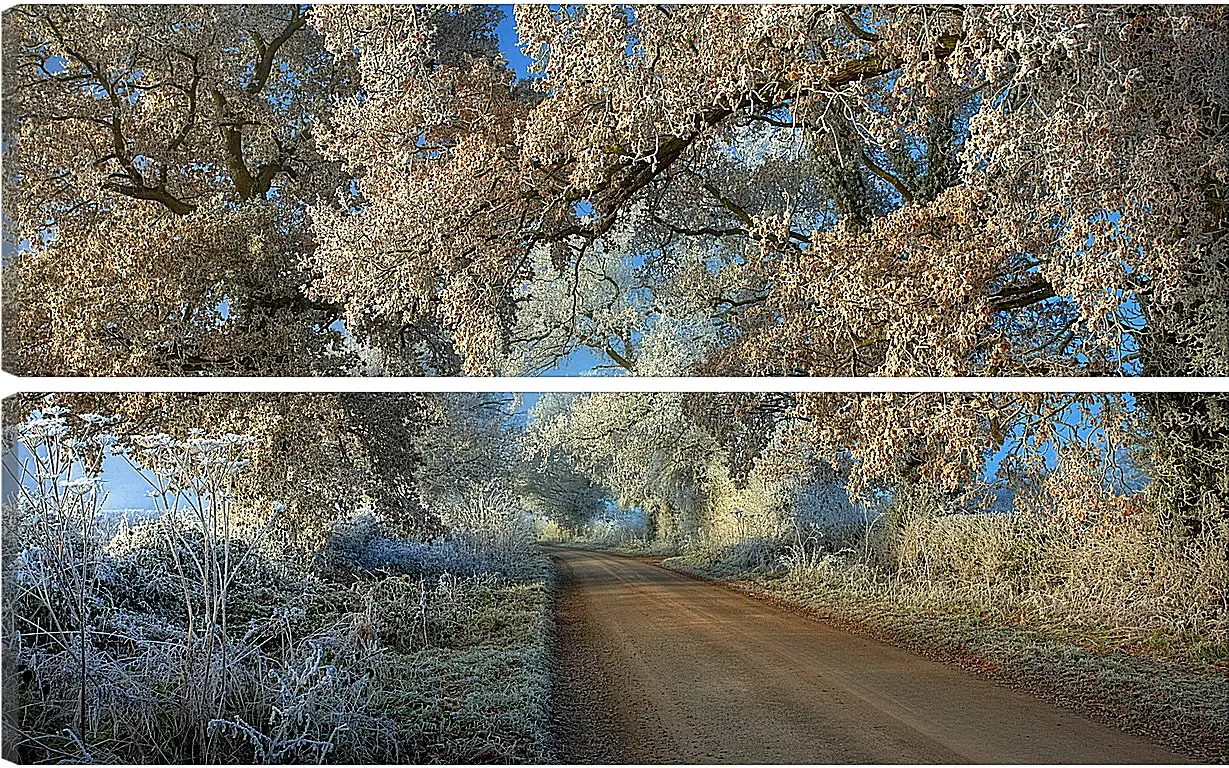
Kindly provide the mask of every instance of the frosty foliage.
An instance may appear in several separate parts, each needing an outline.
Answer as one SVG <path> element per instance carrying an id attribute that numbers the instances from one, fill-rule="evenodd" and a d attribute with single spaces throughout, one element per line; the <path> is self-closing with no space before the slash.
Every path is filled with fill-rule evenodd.
<path id="1" fill-rule="evenodd" d="M 516 504 L 505 489 L 478 490 L 445 506 L 440 512 L 446 533 L 429 540 L 410 540 L 391 536 L 374 516 L 362 514 L 336 524 L 316 556 L 316 566 L 326 574 L 402 575 L 436 577 L 446 573 L 469 575 L 495 572 L 516 577 L 532 575 L 539 566 L 533 549 L 535 536 L 526 511 Z"/>
<path id="2" fill-rule="evenodd" d="M 235 6 L 225 8 L 28 6 L 5 13 L 6 215 L 20 250 L 5 267 L 9 367 L 30 373 L 499 373 L 541 371 L 580 348 L 627 372 L 818 375 L 1197 374 L 1226 371 L 1226 343 L 1226 16 L 1222 8 L 1047 6 L 524 6 L 514 12 L 518 43 L 534 61 L 532 77 L 519 81 L 502 56 L 494 31 L 503 11 L 489 6 Z"/>
<path id="3" fill-rule="evenodd" d="M 400 536 L 429 535 L 440 528 L 435 500 L 506 473 L 507 410 L 511 399 L 501 395 L 398 393 L 219 393 L 197 394 L 142 393 L 121 395 L 87 394 L 63 396 L 76 410 L 95 410 L 122 415 L 126 433 L 162 431 L 176 440 L 192 439 L 194 430 L 204 429 L 213 434 L 240 433 L 252 437 L 245 458 L 250 463 L 236 480 L 235 492 L 243 508 L 272 513 L 271 533 L 307 550 L 319 544 L 333 523 L 365 510 L 377 515 Z M 33 397 L 21 396 L 28 403 L 33 407 Z"/>
<path id="4" fill-rule="evenodd" d="M 545 574 L 523 511 L 498 489 L 503 470 L 491 464 L 478 469 L 489 488 L 431 511 L 436 538 L 407 537 L 404 518 L 387 505 L 364 504 L 368 515 L 335 525 L 337 510 L 315 509 L 325 539 L 282 537 L 288 505 L 253 491 L 252 476 L 276 455 L 282 472 L 303 473 L 320 455 L 304 450 L 317 438 L 319 422 L 297 433 L 263 431 L 277 399 L 242 396 L 141 401 L 122 395 L 84 397 L 109 415 L 77 414 L 49 397 L 8 433 L 12 449 L 5 463 L 18 495 L 5 503 L 4 578 L 5 755 L 26 762 L 320 762 L 381 763 L 536 759 L 545 750 Z M 387 437 L 412 414 L 424 415 L 422 451 L 470 445 L 473 457 L 498 456 L 498 449 L 473 445 L 501 434 L 464 400 L 433 403 L 444 416 L 432 421 L 430 403 L 374 395 L 339 409 L 369 436 Z M 393 473 L 360 487 L 397 487 L 428 501 L 467 485 L 464 454 L 451 463 L 390 465 L 374 459 L 352 466 L 352 473 Z M 106 461 L 127 460 L 148 485 L 154 512 L 104 523 Z M 252 434 L 177 427 L 210 413 L 208 402 L 227 404 L 226 414 L 213 411 L 213 425 L 234 417 L 258 429 Z M 423 680 L 424 666 L 460 681 L 444 695 Z M 166 426 L 166 431 L 133 431 L 142 404 L 145 417 Z M 452 475 L 450 485 L 435 477 L 416 490 L 421 468 Z M 286 406 L 330 405 L 329 400 L 310 397 Z"/>
<path id="5" fill-rule="evenodd" d="M 10 367 L 49 374 L 340 372 L 346 362 L 335 353 L 340 334 L 328 327 L 334 315 L 327 307 L 305 303 L 299 285 L 307 278 L 301 262 L 311 238 L 301 225 L 304 201 L 338 183 L 338 176 L 317 150 L 310 125 L 321 118 L 329 90 L 339 75 L 298 6 L 236 6 L 220 8 L 25 6 L 5 13 L 5 196 L 10 230 L 16 241 L 31 242 L 5 269 Z"/>
<path id="6" fill-rule="evenodd" d="M 1226 15 L 1222 7 L 960 6 L 526 6 L 514 12 L 519 45 L 535 61 L 533 77 L 517 82 L 494 37 L 501 11 L 486 6 L 25 7 L 7 12 L 4 44 L 7 219 L 20 248 L 4 267 L 8 367 L 27 373 L 538 373 L 581 351 L 629 374 L 931 375 L 1214 374 L 1226 372 Z M 909 474 L 952 490 L 1007 436 L 1049 408 L 1028 398 L 875 397 L 854 405 L 817 394 L 793 400 L 772 416 L 790 423 L 781 436 L 848 464 L 854 493 Z M 348 487 L 409 530 L 432 527 L 425 505 L 375 466 L 426 465 L 449 449 L 414 454 L 411 424 L 352 430 L 340 402 L 297 420 L 269 413 L 261 445 L 311 429 L 322 447 L 311 470 L 292 478 L 253 450 L 263 491 L 301 520 L 318 507 L 349 515 Z M 1155 448 L 1156 472 L 1174 479 L 1179 511 L 1223 507 L 1229 495 L 1212 476 L 1229 432 L 1223 410 L 1178 398 L 1141 398 L 1141 412 L 1166 445 Z M 663 454 L 645 459 L 666 505 L 680 506 L 710 469 Z M 757 428 L 732 461 L 739 483 L 769 432 Z M 680 435 L 679 451 L 692 449 L 688 432 L 661 414 L 647 441 Z M 612 493 L 646 498 L 623 468 L 610 466 Z"/>
<path id="7" fill-rule="evenodd" d="M 437 104 L 444 87 L 454 88 L 446 105 L 413 112 L 412 120 L 371 100 L 344 116 L 349 146 L 335 143 L 336 152 L 366 167 L 364 209 L 337 217 L 353 248 L 373 249 L 370 268 L 342 262 L 340 245 L 321 255 L 326 291 L 343 275 L 351 312 L 386 313 L 391 296 L 360 293 L 371 268 L 396 274 L 407 307 L 431 294 L 420 279 L 446 279 L 440 306 L 472 371 L 492 370 L 503 347 L 560 336 L 604 350 L 585 311 L 618 290 L 633 313 L 646 280 L 655 299 L 652 318 L 687 296 L 698 321 L 720 329 L 741 354 L 706 357 L 708 369 L 752 373 L 953 374 L 1161 368 L 1176 373 L 1215 368 L 1225 331 L 1214 318 L 1224 274 L 1221 137 L 1226 85 L 1216 61 L 1225 22 L 1219 11 L 1179 10 L 757 7 L 527 8 L 516 11 L 521 45 L 539 63 L 532 96 L 513 87 L 497 60 L 468 53 L 423 75 L 403 74 L 402 104 Z M 450 211 L 392 219 L 406 194 L 450 200 Z M 422 51 L 444 47 L 452 28 L 441 22 L 416 26 Z M 622 285 L 605 264 L 618 252 L 643 263 Z M 397 124 L 407 149 L 391 153 L 375 142 Z M 620 367 L 636 358 L 621 344 L 610 357 Z M 379 61 L 385 50 L 376 44 L 358 55 Z M 1199 329 L 1169 320 L 1183 314 Z M 1150 330 L 1137 339 L 1141 317 Z"/>

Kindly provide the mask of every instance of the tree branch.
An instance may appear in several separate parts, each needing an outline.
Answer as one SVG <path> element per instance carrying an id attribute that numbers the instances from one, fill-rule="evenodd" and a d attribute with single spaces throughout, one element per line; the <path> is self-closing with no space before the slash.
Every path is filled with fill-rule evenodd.
<path id="1" fill-rule="evenodd" d="M 884 169 L 875 162 L 866 151 L 861 151 L 860 156 L 866 166 L 874 175 L 890 184 L 902 197 L 906 204 L 912 203 L 914 198 L 912 194 L 902 181 Z"/>
<path id="2" fill-rule="evenodd" d="M 1021 286 L 1003 288 L 989 296 L 991 309 L 998 312 L 1021 308 L 1041 302 L 1057 296 L 1052 285 L 1043 278 L 1039 278 L 1032 282 Z"/>
<path id="3" fill-rule="evenodd" d="M 288 23 L 284 30 L 270 41 L 266 42 L 258 32 L 252 32 L 251 36 L 257 48 L 258 60 L 255 69 L 255 79 L 247 86 L 247 90 L 252 93 L 259 93 L 266 85 L 271 74 L 273 64 L 278 51 L 296 32 L 304 27 L 306 23 L 306 17 L 301 8 L 296 6 Z"/>
<path id="4" fill-rule="evenodd" d="M 242 121 L 229 121 L 225 119 L 227 106 L 226 97 L 219 89 L 215 88 L 210 92 L 221 119 L 218 125 L 220 135 L 223 141 L 228 169 L 241 200 L 246 200 L 251 198 L 255 182 L 246 164 L 243 153 Z"/>
<path id="5" fill-rule="evenodd" d="M 164 186 L 160 185 L 152 187 L 142 185 L 128 185 L 117 183 L 110 183 L 104 186 L 110 190 L 135 199 L 154 201 L 160 203 L 177 215 L 183 216 L 191 213 L 197 209 L 196 205 L 179 199 L 167 191 Z"/>
<path id="6" fill-rule="evenodd" d="M 877 42 L 881 39 L 880 36 L 869 32 L 861 28 L 845 10 L 839 10 L 838 14 L 845 27 L 858 39 L 869 42 Z"/>

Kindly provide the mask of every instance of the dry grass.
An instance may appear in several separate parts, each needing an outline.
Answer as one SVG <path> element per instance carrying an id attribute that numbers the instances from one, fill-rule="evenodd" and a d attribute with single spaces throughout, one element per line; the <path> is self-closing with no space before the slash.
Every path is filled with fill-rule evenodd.
<path id="1" fill-rule="evenodd" d="M 1140 513 L 1111 527 L 1083 521 L 1064 521 L 1048 516 L 1023 514 L 915 516 L 895 526 L 870 527 L 830 544 L 834 537 L 821 535 L 786 545 L 781 564 L 793 581 L 926 609 L 989 614 L 1004 622 L 1046 627 L 1059 634 L 1082 637 L 1103 646 L 1205 662 L 1229 662 L 1229 569 L 1224 538 L 1209 531 L 1197 537 L 1176 533 L 1155 515 Z"/>

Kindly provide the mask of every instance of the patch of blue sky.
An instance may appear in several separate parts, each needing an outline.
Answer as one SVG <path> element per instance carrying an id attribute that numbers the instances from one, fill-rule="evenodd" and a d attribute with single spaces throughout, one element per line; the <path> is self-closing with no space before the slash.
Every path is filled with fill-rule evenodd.
<path id="1" fill-rule="evenodd" d="M 147 495 L 152 488 L 132 467 L 124 457 L 111 456 L 105 459 L 103 463 L 100 484 L 104 498 L 102 509 L 107 510 L 139 509 L 154 510 L 153 500 Z M 19 468 L 30 460 L 28 451 L 20 444 L 4 452 L 3 496 L 7 504 L 20 492 L 15 485 L 20 472 Z M 82 465 L 76 463 L 70 477 L 81 477 L 86 474 Z M 33 488 L 33 481 L 28 481 L 27 488 Z"/>
<path id="2" fill-rule="evenodd" d="M 637 506 L 623 507 L 614 498 L 607 496 L 601 500 L 604 510 L 602 517 L 593 521 L 593 525 L 600 526 L 605 525 L 614 528 L 645 528 L 648 520 L 648 513 L 642 508 Z"/>
<path id="3" fill-rule="evenodd" d="M 544 393 L 540 392 L 525 392 L 527 393 L 512 394 L 516 402 L 512 421 L 515 426 L 522 427 L 526 426 L 533 421 L 532 412 Z"/>
<path id="4" fill-rule="evenodd" d="M 1132 376 L 1143 375 L 1142 362 L 1139 356 L 1140 351 L 1138 337 L 1146 325 L 1142 308 L 1139 303 L 1138 298 L 1133 292 L 1125 296 L 1120 306 L 1119 315 L 1119 320 L 1129 331 L 1123 334 L 1121 347 L 1117 351 L 1119 355 L 1119 362 L 1122 374 Z"/>
<path id="5" fill-rule="evenodd" d="M 147 494 L 151 491 L 151 487 L 145 479 L 140 476 L 126 460 L 116 457 L 105 459 L 103 466 L 103 476 L 107 483 L 108 493 L 104 509 L 154 509 L 154 502 Z"/>
<path id="6" fill-rule="evenodd" d="M 608 357 L 588 347 L 579 347 L 558 360 L 549 368 L 536 375 L 545 376 L 618 376 L 627 374 L 624 370 L 616 366 L 611 366 Z"/>
<path id="7" fill-rule="evenodd" d="M 498 48 L 508 62 L 509 66 L 517 75 L 519 80 L 536 76 L 530 71 L 535 62 L 521 50 L 514 15 L 514 5 L 499 5 L 498 8 L 503 12 L 503 16 L 496 26 L 495 33 L 498 43 Z"/>
<path id="8" fill-rule="evenodd" d="M 1047 470 L 1056 469 L 1059 452 L 1064 448 L 1078 445 L 1091 446 L 1101 451 L 1114 467 L 1110 481 L 1115 491 L 1138 491 L 1148 481 L 1131 459 L 1130 452 L 1116 448 L 1116 441 L 1105 434 L 1097 419 L 1104 406 L 1098 401 L 1086 406 L 1070 405 L 1055 416 L 1065 427 L 1056 430 L 1054 442 L 1039 447 Z M 1023 447 L 1028 438 L 1023 425 L 1018 425 L 997 451 L 986 458 L 982 473 L 985 480 L 993 483 L 1004 461 Z M 1120 396 L 1125 408 L 1134 416 L 1139 406 L 1132 394 L 1125 393 Z"/>
<path id="9" fill-rule="evenodd" d="M 593 222 L 596 218 L 595 210 L 590 200 L 580 200 L 573 204 L 572 212 L 575 217 L 586 223 Z"/>
<path id="10" fill-rule="evenodd" d="M 636 270 L 644 268 L 647 262 L 654 254 L 646 252 L 642 253 L 633 253 L 623 257 L 623 261 L 631 269 Z"/>

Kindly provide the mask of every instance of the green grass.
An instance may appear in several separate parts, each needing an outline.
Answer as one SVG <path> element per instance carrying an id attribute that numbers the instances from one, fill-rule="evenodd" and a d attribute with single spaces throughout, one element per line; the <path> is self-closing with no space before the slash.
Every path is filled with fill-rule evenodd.
<path id="1" fill-rule="evenodd" d="M 550 668 L 547 655 L 549 587 L 543 579 L 525 583 L 483 578 L 471 581 L 457 580 L 449 590 L 433 593 L 426 605 L 426 643 L 420 634 L 403 630 L 422 615 L 416 582 L 378 583 L 369 588 L 385 597 L 375 605 L 375 629 L 396 660 L 394 677 L 382 683 L 388 694 L 385 714 L 397 725 L 404 763 L 526 763 L 545 762 Z"/>

